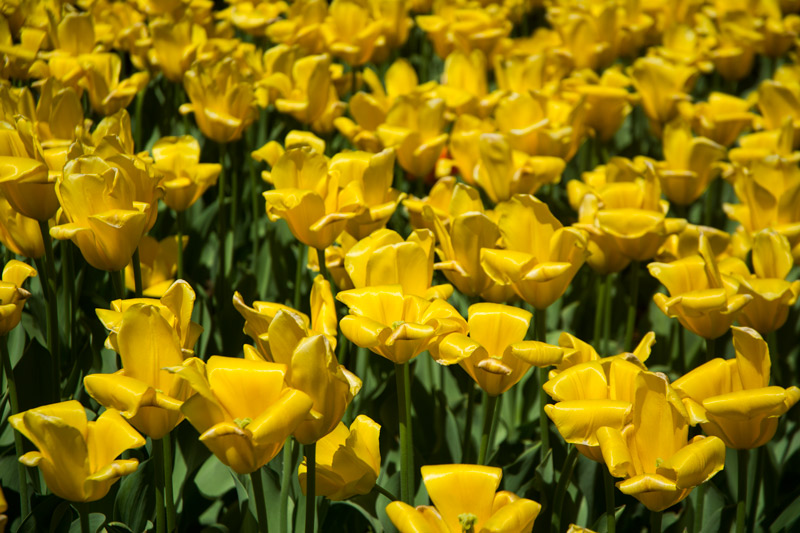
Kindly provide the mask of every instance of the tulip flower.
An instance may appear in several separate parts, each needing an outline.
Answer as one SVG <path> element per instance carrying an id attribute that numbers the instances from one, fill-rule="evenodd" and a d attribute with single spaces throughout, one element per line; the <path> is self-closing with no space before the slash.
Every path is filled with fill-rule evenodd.
<path id="1" fill-rule="evenodd" d="M 693 67 L 675 64 L 658 57 L 651 56 L 637 59 L 633 64 L 629 73 L 637 92 L 641 97 L 644 110 L 649 120 L 651 129 L 656 135 L 660 136 L 662 127 L 676 116 L 678 112 L 678 102 L 689 99 L 689 93 L 699 72 Z"/>
<path id="2" fill-rule="evenodd" d="M 763 117 L 763 125 L 766 130 L 780 129 L 785 120 L 789 119 L 795 134 L 793 148 L 797 149 L 800 145 L 800 98 L 800 94 L 789 85 L 780 81 L 767 79 L 760 84 L 758 90 L 758 107 Z"/>
<path id="3" fill-rule="evenodd" d="M 281 83 L 274 85 L 280 94 L 275 103 L 276 108 L 282 113 L 290 114 L 303 124 L 311 124 L 321 119 L 330 105 L 338 105 L 338 97 L 330 76 L 330 58 L 326 53 L 321 55 L 309 56 L 299 59 L 293 64 L 290 79 L 275 78 Z"/>
<path id="4" fill-rule="evenodd" d="M 710 58 L 713 62 L 716 70 L 723 79 L 733 81 L 741 80 L 751 72 L 754 63 L 756 51 L 756 43 L 763 39 L 759 32 L 744 27 L 734 21 L 723 21 L 720 25 L 720 31 L 716 37 L 717 45 L 710 52 Z"/>
<path id="5" fill-rule="evenodd" d="M 717 175 L 720 169 L 716 163 L 725 157 L 725 148 L 708 139 L 701 137 L 692 137 L 690 125 L 686 122 L 678 120 L 668 123 L 664 130 L 664 153 L 665 161 L 659 166 L 657 173 L 664 193 L 671 202 L 685 207 L 697 200 Z"/>
<path id="6" fill-rule="evenodd" d="M 463 49 L 467 52 L 477 49 L 482 51 L 489 58 L 501 41 L 510 34 L 513 25 L 499 5 L 489 5 L 484 8 L 465 9 L 456 4 L 440 3 L 435 3 L 433 14 L 416 16 L 416 23 L 427 35 L 432 42 L 437 55 L 442 58 L 446 58 L 454 49 L 459 48 Z"/>
<path id="7" fill-rule="evenodd" d="M 700 423 L 704 432 L 721 438 L 728 447 L 740 450 L 750 449 L 762 446 L 772 439 L 777 429 L 779 418 L 800 400 L 800 390 L 795 385 L 786 389 L 769 385 L 771 362 L 767 344 L 756 331 L 750 328 L 732 327 L 736 358 L 729 360 L 717 358 L 707 362 L 678 379 L 673 385 L 684 403 L 692 424 Z"/>
<path id="8" fill-rule="evenodd" d="M 29 467 L 38 466 L 48 487 L 55 495 L 73 502 L 89 502 L 99 500 L 107 494 L 111 487 L 120 477 L 136 472 L 138 459 L 116 459 L 123 451 L 145 445 L 145 440 L 114 410 L 107 410 L 94 421 L 87 421 L 85 409 L 79 402 L 73 400 L 39 407 L 9 417 L 10 425 L 31 441 L 38 450 L 27 453 L 18 458 L 21 463 Z"/>
<path id="9" fill-rule="evenodd" d="M 286 385 L 284 380 L 287 372 L 286 365 L 261 361 L 213 356 L 206 363 L 196 358 L 187 359 L 181 366 L 168 369 L 188 381 L 196 393 L 182 405 L 181 411 L 200 434 L 200 439 L 221 461 L 239 474 L 247 474 L 256 471 L 272 459 L 281 449 L 287 437 L 308 417 L 313 401 L 308 395 Z"/>
<path id="10" fill-rule="evenodd" d="M 440 298 L 447 299 L 454 289 L 450 284 L 431 286 L 434 269 L 434 251 L 435 237 L 429 229 L 416 230 L 405 240 L 397 233 L 388 229 L 382 229 L 374 232 L 351 247 L 345 255 L 344 266 L 350 280 L 355 288 L 383 285 L 401 284 L 404 294 L 411 294 L 429 299 Z"/>
<path id="11" fill-rule="evenodd" d="M 679 233 L 670 235 L 660 249 L 656 257 L 658 261 L 667 263 L 699 254 L 699 241 L 701 234 L 706 237 L 713 254 L 717 259 L 721 259 L 731 252 L 733 246 L 731 235 L 723 230 L 707 226 L 689 224 Z"/>
<path id="12" fill-rule="evenodd" d="M 499 396 L 521 380 L 532 366 L 542 367 L 560 363 L 565 351 L 557 347 L 534 341 L 522 342 L 526 336 L 532 316 L 530 312 L 511 306 L 489 303 L 480 303 L 470 306 L 468 323 L 469 336 L 462 333 L 453 333 L 444 338 L 439 345 L 437 362 L 446 365 L 458 363 L 481 388 L 491 396 Z"/>
<path id="13" fill-rule="evenodd" d="M 361 65 L 369 61 L 381 32 L 382 22 L 372 17 L 369 4 L 355 0 L 334 0 L 328 8 L 328 15 L 320 30 L 328 49 L 332 55 L 341 59 L 353 67 Z"/>
<path id="14" fill-rule="evenodd" d="M 559 48 L 571 59 L 576 69 L 585 69 L 602 70 L 612 62 L 618 55 L 617 35 L 621 33 L 617 23 L 617 8 L 613 4 L 601 3 L 572 8 L 553 9 L 548 12 L 548 19 L 552 26 L 561 36 L 562 44 Z"/>
<path id="15" fill-rule="evenodd" d="M 440 85 L 435 92 L 444 100 L 448 110 L 456 116 L 467 114 L 484 117 L 489 114 L 502 93 L 495 93 L 490 95 L 486 78 L 487 68 L 485 55 L 479 50 L 473 50 L 469 55 L 459 50 L 455 50 L 446 57 Z"/>
<path id="16" fill-rule="evenodd" d="M 50 180 L 47 166 L 41 162 L 24 156 L 0 156 L 0 186 L 9 204 L 18 212 L 24 216 L 40 221 L 46 221 L 54 215 L 59 207 L 54 187 L 54 181 Z M 5 123 L 0 123 L 0 131 L 9 126 Z"/>
<path id="17" fill-rule="evenodd" d="M 616 484 L 622 493 L 633 496 L 654 512 L 662 511 L 683 500 L 698 485 L 708 480 L 724 467 L 725 457 L 725 444 L 716 437 L 697 436 L 687 442 L 688 428 L 685 408 L 667 382 L 666 376 L 647 372 L 639 372 L 634 379 L 633 422 L 622 430 L 607 426 L 599 428 L 596 434 L 604 460 L 612 476 L 625 479 Z"/>
<path id="18" fill-rule="evenodd" d="M 741 133 L 752 127 L 754 119 L 758 116 L 748 111 L 752 107 L 752 103 L 728 94 L 717 92 L 712 92 L 706 101 L 687 106 L 681 105 L 679 107 L 681 114 L 687 113 L 692 123 L 692 129 L 702 137 L 708 138 L 722 146 L 729 147 L 734 144 Z"/>
<path id="19" fill-rule="evenodd" d="M 448 157 L 438 160 L 435 173 L 442 178 L 455 174 L 455 170 L 468 185 L 475 186 L 475 169 L 481 158 L 480 153 L 480 142 L 483 134 L 495 133 L 495 126 L 488 120 L 483 120 L 468 114 L 463 114 L 458 116 L 453 125 L 450 135 L 447 153 Z M 434 187 L 440 183 L 440 179 Z M 432 189 L 431 194 L 435 193 Z"/>
<path id="20" fill-rule="evenodd" d="M 341 421 L 334 430 L 316 442 L 316 481 L 315 485 L 316 495 L 323 496 L 333 501 L 341 501 L 356 495 L 367 495 L 373 488 L 380 473 L 381 456 L 379 446 L 379 437 L 381 426 L 365 415 L 358 415 L 349 429 Z M 299 483 L 304 494 L 306 493 L 307 473 L 307 465 L 305 459 L 298 468 Z"/>
<path id="21" fill-rule="evenodd" d="M 191 102 L 180 106 L 180 114 L 194 113 L 197 124 L 205 136 L 219 143 L 226 143 L 240 139 L 244 131 L 258 116 L 252 85 L 245 79 L 237 68 L 232 58 L 226 58 L 208 67 L 198 62 L 184 74 L 184 87 Z"/>
<path id="22" fill-rule="evenodd" d="M 20 323 L 23 305 L 32 294 L 21 286 L 28 278 L 37 276 L 37 271 L 32 267 L 22 262 L 15 260 L 11 260 L 4 265 L 0 287 L 0 335 L 6 335 Z"/>
<path id="23" fill-rule="evenodd" d="M 138 430 L 153 439 L 161 439 L 174 428 L 184 417 L 179 410 L 182 403 L 192 392 L 187 383 L 168 372 L 163 368 L 182 365 L 184 358 L 181 344 L 177 333 L 162 315 L 158 307 L 145 304 L 135 304 L 127 309 L 123 315 L 119 328 L 116 342 L 123 368 L 114 374 L 92 374 L 85 377 L 84 382 L 87 392 L 101 404 L 111 409 L 115 409 Z"/>
<path id="24" fill-rule="evenodd" d="M 587 256 L 588 237 L 585 231 L 563 226 L 552 214 L 546 204 L 529 195 L 515 195 L 512 200 L 498 206 L 499 219 L 498 226 L 505 242 L 506 249 L 481 249 L 480 263 L 489 276 L 498 283 L 511 285 L 518 295 L 537 309 L 545 309 L 562 295 Z"/>
<path id="25" fill-rule="evenodd" d="M 296 148 L 287 151 L 276 163 L 270 175 L 276 189 L 262 193 L 266 201 L 267 214 L 272 221 L 284 219 L 297 239 L 307 245 L 321 250 L 329 246 L 344 229 L 348 220 L 353 218 L 361 212 L 362 204 L 356 189 L 359 184 L 353 181 L 345 184 L 340 172 L 330 172 L 325 157 L 306 148 Z"/>
<path id="26" fill-rule="evenodd" d="M 440 298 L 429 301 L 419 296 L 404 294 L 401 285 L 367 287 L 338 292 L 336 298 L 349 307 L 351 313 L 340 321 L 341 331 L 350 341 L 388 359 L 396 364 L 404 364 L 426 350 L 431 350 L 435 353 L 439 343 L 446 335 L 456 332 L 464 333 L 467 329 L 467 323 L 450 304 Z"/>
<path id="27" fill-rule="evenodd" d="M 417 178 L 425 177 L 432 172 L 446 142 L 448 137 L 445 132 L 444 101 L 438 98 L 433 98 L 420 103 L 410 97 L 402 97 L 397 100 L 386 118 L 386 122 L 378 127 L 377 133 L 384 146 L 397 148 L 398 161 L 403 169 Z"/>
<path id="28" fill-rule="evenodd" d="M 457 186 L 462 187 L 464 185 L 458 185 L 455 177 L 451 176 L 446 176 L 437 180 L 429 192 L 428 196 L 420 199 L 413 196 L 404 200 L 403 204 L 406 209 L 412 227 L 419 229 L 426 228 L 430 229 L 424 219 L 423 213 L 425 206 L 429 207 L 436 218 L 442 221 L 446 229 L 450 226 L 450 215 L 451 201 Z M 472 196 L 479 200 L 479 195 L 473 188 L 469 187 L 462 190 L 472 191 Z M 481 202 L 480 209 L 482 211 L 483 207 Z"/>
<path id="29" fill-rule="evenodd" d="M 206 30 L 202 26 L 189 19 L 184 19 L 175 21 L 164 18 L 152 20 L 149 24 L 149 32 L 152 39 L 152 45 L 149 49 L 147 56 L 150 64 L 158 68 L 171 83 L 182 83 L 184 75 L 190 68 L 197 55 L 198 50 L 207 40 Z"/>
<path id="30" fill-rule="evenodd" d="M 559 337 L 559 346 L 565 350 L 565 354 L 561 362 L 553 369 L 549 373 L 549 379 L 553 379 L 560 373 L 574 366 L 589 362 L 599 362 L 603 364 L 608 361 L 619 358 L 629 360 L 628 354 L 632 354 L 638 361 L 630 361 L 639 364 L 644 364 L 650 356 L 651 349 L 655 342 L 655 333 L 651 331 L 644 335 L 635 349 L 631 352 L 626 352 L 604 358 L 602 358 L 592 346 L 576 337 L 566 332 L 562 332 Z"/>
<path id="31" fill-rule="evenodd" d="M 416 507 L 397 501 L 390 503 L 386 509 L 389 518 L 401 533 L 429 532 L 433 533 L 492 532 L 522 533 L 530 531 L 542 505 L 532 500 L 525 499 L 507 491 L 497 491 L 502 477 L 501 468 L 475 465 L 430 465 L 421 468 L 423 480 L 433 505 Z"/>
<path id="32" fill-rule="evenodd" d="M 565 88 L 569 88 L 585 98 L 587 110 L 585 120 L 587 127 L 592 129 L 598 140 L 604 143 L 609 142 L 622 125 L 625 119 L 632 110 L 632 103 L 637 100 L 636 96 L 629 93 L 627 89 L 631 83 L 630 79 L 622 73 L 620 69 L 611 67 L 604 70 L 602 76 L 597 76 L 594 71 L 586 69 L 575 73 L 572 77 L 564 80 Z"/>
<path id="33" fill-rule="evenodd" d="M 11 206 L 0 188 L 0 242 L 13 253 L 34 259 L 40 259 L 45 254 L 41 230 L 37 221 L 21 214 Z"/>
<path id="34" fill-rule="evenodd" d="M 146 234 L 139 243 L 139 254 L 143 292 L 144 296 L 156 298 L 160 298 L 173 283 L 177 271 L 178 249 L 178 238 L 173 236 L 158 241 Z M 125 282 L 127 289 L 133 292 L 135 288 L 135 284 L 133 264 L 132 263 L 125 267 Z M 181 248 L 185 248 L 189 236 L 182 236 Z"/>
<path id="35" fill-rule="evenodd" d="M 200 144 L 193 136 L 186 135 L 181 137 L 163 137 L 154 144 L 153 149 L 154 169 L 163 175 L 161 183 L 165 190 L 164 202 L 175 211 L 184 211 L 196 202 L 210 186 L 215 185 L 222 168 L 220 164 L 212 163 L 200 163 Z"/>
<path id="36" fill-rule="evenodd" d="M 729 275 L 722 274 L 706 237 L 701 234 L 698 255 L 668 263 L 649 263 L 648 269 L 669 291 L 670 296 L 660 293 L 655 294 L 653 299 L 658 307 L 670 318 L 678 318 L 681 325 L 696 334 L 707 339 L 715 339 L 723 335 L 737 318 L 742 308 L 752 300 L 752 296 L 738 293 L 739 283 Z"/>
<path id="37" fill-rule="evenodd" d="M 92 54 L 85 63 L 85 77 L 91 106 L 94 111 L 105 116 L 111 115 L 127 107 L 136 95 L 146 87 L 149 81 L 149 72 L 137 72 L 123 80 L 119 80 L 122 72 L 122 59 L 117 53 L 109 52 L 110 53 Z"/>

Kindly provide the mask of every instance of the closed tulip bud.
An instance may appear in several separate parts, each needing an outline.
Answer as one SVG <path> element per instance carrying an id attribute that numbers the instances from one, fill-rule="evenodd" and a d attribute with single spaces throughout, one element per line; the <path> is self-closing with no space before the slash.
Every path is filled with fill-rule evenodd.
<path id="1" fill-rule="evenodd" d="M 103 498 L 118 479 L 137 470 L 138 459 L 116 459 L 123 451 L 145 445 L 145 440 L 114 410 L 107 410 L 94 421 L 87 421 L 85 409 L 79 402 L 72 400 L 65 402 L 43 406 L 10 416 L 9 423 L 33 443 L 38 451 L 29 452 L 20 457 L 19 461 L 29 467 L 38 466 L 48 488 L 57 496 L 73 502 L 91 502 Z"/>
<path id="2" fill-rule="evenodd" d="M 55 181 L 51 181 L 49 176 L 48 167 L 42 162 L 26 157 L 0 156 L 0 185 L 8 202 L 16 211 L 25 216 L 43 222 L 53 217 L 58 209 L 58 200 L 54 187 Z M 6 123 L 0 123 L 1 130 Z"/>
<path id="3" fill-rule="evenodd" d="M 37 276 L 37 271 L 28 265 L 16 260 L 10 260 L 4 267 L 0 284 L 0 335 L 6 335 L 20 323 L 23 305 L 32 294 L 22 287 L 22 285 L 29 277 Z"/>

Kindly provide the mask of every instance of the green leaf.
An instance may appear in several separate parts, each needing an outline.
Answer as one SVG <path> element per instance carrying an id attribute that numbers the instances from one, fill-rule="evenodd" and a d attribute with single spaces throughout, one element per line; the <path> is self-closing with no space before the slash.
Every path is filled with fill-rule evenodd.
<path id="1" fill-rule="evenodd" d="M 137 471 L 130 475 L 124 476 L 120 482 L 120 487 L 114 502 L 113 517 L 115 521 L 123 522 L 134 531 L 144 531 L 148 519 L 153 518 L 155 506 L 154 495 L 154 484 L 155 475 L 152 460 L 141 462 Z"/>
<path id="2" fill-rule="evenodd" d="M 213 500 L 219 498 L 229 491 L 236 487 L 229 468 L 212 455 L 207 459 L 198 472 L 195 478 L 195 482 L 201 494 L 207 498 Z"/>
<path id="3" fill-rule="evenodd" d="M 88 518 L 89 526 L 89 533 L 96 533 L 103 525 L 106 519 L 104 515 L 100 513 L 91 513 Z M 72 523 L 69 529 L 69 533 L 82 533 L 80 523 L 80 519 L 75 519 Z M 127 532 L 132 530 L 126 528 Z M 124 531 L 126 530 L 121 530 L 117 529 L 117 531 Z"/>

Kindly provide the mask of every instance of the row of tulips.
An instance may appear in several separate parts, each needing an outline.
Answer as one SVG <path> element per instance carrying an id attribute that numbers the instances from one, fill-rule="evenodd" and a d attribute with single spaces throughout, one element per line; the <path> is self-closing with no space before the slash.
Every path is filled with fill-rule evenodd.
<path id="1" fill-rule="evenodd" d="M 671 526 L 690 529 L 787 527 L 797 518 L 800 501 L 777 496 L 778 471 L 793 461 L 795 421 L 779 434 L 778 421 L 800 398 L 786 340 L 796 333 L 800 213 L 797 209 L 800 73 L 793 61 L 798 25 L 795 2 L 595 2 L 369 0 L 233 2 L 223 11 L 198 1 L 12 2 L 0 12 L 0 239 L 7 250 L 2 285 L 2 360 L 10 429 L 3 435 L 15 468 L 0 469 L 0 482 L 15 489 L 10 515 L 17 530 L 52 529 L 73 517 L 64 499 L 75 503 L 80 530 L 300 529 L 434 531 L 583 531 L 570 520 L 604 531 L 640 527 L 643 513 L 630 505 L 632 495 L 650 510 L 651 531 Z M 739 476 L 735 491 L 715 476 L 727 462 Z M 653 328 L 668 343 L 654 358 Z M 771 386 L 771 354 L 778 358 L 777 385 Z M 482 392 L 480 426 L 474 423 L 478 386 Z M 602 485 L 606 506 L 594 503 L 595 485 Z M 733 502 L 735 513 L 721 513 L 721 497 Z M 21 288 L 37 271 L 40 284 Z M 551 441 L 550 422 L 563 438 Z M 644 261 L 653 280 L 640 276 Z"/>

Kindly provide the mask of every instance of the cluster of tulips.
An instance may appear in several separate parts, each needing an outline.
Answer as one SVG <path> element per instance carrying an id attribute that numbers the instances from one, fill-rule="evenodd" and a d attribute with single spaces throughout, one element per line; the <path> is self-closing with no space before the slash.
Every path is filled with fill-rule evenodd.
<path id="1" fill-rule="evenodd" d="M 648 530 L 782 530 L 798 524 L 797 413 L 784 416 L 797 402 L 800 221 L 800 2 L 789 0 L 584 1 L 576 0 L 30 0 L 0 5 L 0 237 L 5 264 L 0 282 L 1 448 L 0 530 L 145 531 L 364 531 L 498 533 Z"/>

